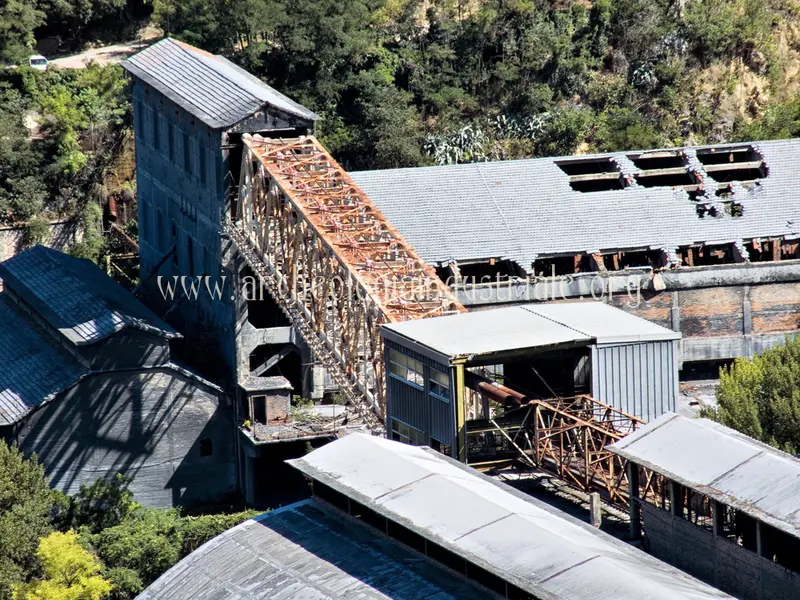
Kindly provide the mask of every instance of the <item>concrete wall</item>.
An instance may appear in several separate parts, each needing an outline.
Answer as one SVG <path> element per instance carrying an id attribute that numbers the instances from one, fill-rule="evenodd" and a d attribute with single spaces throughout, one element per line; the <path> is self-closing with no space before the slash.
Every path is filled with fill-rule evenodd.
<path id="1" fill-rule="evenodd" d="M 683 519 L 674 517 L 668 512 L 645 503 L 642 507 L 643 521 L 645 533 L 645 547 L 650 554 L 744 600 L 796 600 L 800 591 L 800 576 L 724 538 L 698 527 Z"/>
<path id="2" fill-rule="evenodd" d="M 237 485 L 233 427 L 224 401 L 217 392 L 171 369 L 156 369 L 144 371 L 108 373 L 90 376 L 29 417 L 17 432 L 17 441 L 26 453 L 36 452 L 44 465 L 53 486 L 67 493 L 76 493 L 82 483 L 89 484 L 102 477 L 113 477 L 117 472 L 135 477 L 131 488 L 137 501 L 148 506 L 190 505 L 199 502 L 217 500 L 235 491 Z M 201 456 L 201 443 L 204 439 L 210 441 L 211 456 Z"/>
<path id="3" fill-rule="evenodd" d="M 72 244 L 80 240 L 82 236 L 74 222 L 55 222 L 50 225 L 50 236 L 41 243 L 46 246 L 62 251 L 66 251 Z M 4 261 L 14 256 L 20 252 L 24 237 L 25 231 L 23 227 L 5 227 L 0 227 L 0 262 Z"/>

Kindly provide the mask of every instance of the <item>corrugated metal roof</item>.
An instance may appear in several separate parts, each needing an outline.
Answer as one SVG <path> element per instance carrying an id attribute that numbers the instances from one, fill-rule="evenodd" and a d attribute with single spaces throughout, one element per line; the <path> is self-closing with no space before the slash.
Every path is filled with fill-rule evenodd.
<path id="1" fill-rule="evenodd" d="M 318 120 L 318 115 L 290 99 L 221 56 L 216 56 L 184 43 L 169 38 L 165 38 L 127 59 L 121 64 L 129 72 L 157 89 L 190 113 L 211 127 L 216 129 L 230 126 L 252 115 L 268 105 L 291 115 L 310 120 Z"/>
<path id="2" fill-rule="evenodd" d="M 211 599 L 242 600 L 326 600 L 349 599 L 381 600 L 476 600 L 495 597 L 425 560 L 361 524 L 345 521 L 315 501 L 307 500 L 266 514 L 231 529 L 207 543 L 174 566 L 138 596 L 136 600 L 190 600 Z"/>
<path id="3" fill-rule="evenodd" d="M 700 217 L 687 192 L 669 187 L 643 187 L 634 181 L 622 190 L 584 193 L 571 189 L 568 177 L 555 162 L 561 160 L 592 158 L 587 156 L 504 161 L 446 166 L 369 171 L 349 173 L 355 181 L 428 263 L 493 258 L 511 259 L 529 272 L 536 257 L 608 250 L 650 248 L 673 249 L 698 242 L 723 243 L 756 237 L 800 235 L 800 172 L 797 168 L 800 139 L 754 143 L 763 156 L 770 173 L 750 191 L 734 183 L 734 195 L 728 199 L 743 204 L 743 216 Z M 710 201 L 717 201 L 713 173 L 707 173 L 696 157 L 696 148 L 684 149 L 691 167 L 701 175 Z M 611 156 L 626 177 L 641 172 L 628 157 L 636 152 L 622 152 L 596 156 Z"/>
<path id="4" fill-rule="evenodd" d="M 448 358 L 459 356 L 477 356 L 519 350 L 581 344 L 638 343 L 642 342 L 680 339 L 680 334 L 601 302 L 578 302 L 508 307 L 383 325 L 383 329 L 414 341 Z"/>
<path id="5" fill-rule="evenodd" d="M 130 327 L 172 338 L 179 337 L 178 333 L 118 285 L 90 261 L 75 258 L 52 249 L 37 245 L 0 264 L 0 277 L 6 286 L 21 297 L 46 321 L 76 345 L 96 343 L 126 327 Z"/>
<path id="6" fill-rule="evenodd" d="M 8 299 L 8 294 L 3 292 L 0 296 L 0 380 L 0 426 L 14 423 L 62 390 L 70 386 L 87 373 L 87 369 L 45 334 L 29 322 Z"/>
<path id="7" fill-rule="evenodd" d="M 673 413 L 666 413 L 608 448 L 613 452 L 747 514 L 796 537 L 800 537 L 800 460 L 708 419 L 692 419 Z"/>
<path id="8" fill-rule="evenodd" d="M 725 594 L 545 504 L 514 490 L 428 448 L 419 448 L 361 434 L 351 434 L 290 463 L 308 476 L 325 484 L 513 584 L 539 597 L 581 600 L 658 600 L 731 598 Z"/>

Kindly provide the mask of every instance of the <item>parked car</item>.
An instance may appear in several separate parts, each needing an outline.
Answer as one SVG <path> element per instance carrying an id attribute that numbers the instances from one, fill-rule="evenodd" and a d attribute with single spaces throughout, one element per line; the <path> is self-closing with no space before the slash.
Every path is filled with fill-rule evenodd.
<path id="1" fill-rule="evenodd" d="M 48 66 L 48 60 L 44 56 L 40 55 L 33 55 L 28 58 L 28 63 L 30 67 L 39 70 L 46 71 Z"/>

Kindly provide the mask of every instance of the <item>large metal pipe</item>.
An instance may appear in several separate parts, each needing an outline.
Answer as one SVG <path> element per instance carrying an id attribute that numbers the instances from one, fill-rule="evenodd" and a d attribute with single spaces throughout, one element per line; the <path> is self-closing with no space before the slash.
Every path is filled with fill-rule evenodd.
<path id="1" fill-rule="evenodd" d="M 467 371 L 465 374 L 465 385 L 471 389 L 484 395 L 490 399 L 506 406 L 517 406 L 529 403 L 532 399 L 519 392 L 501 384 L 495 382 L 491 382 L 473 373 Z"/>

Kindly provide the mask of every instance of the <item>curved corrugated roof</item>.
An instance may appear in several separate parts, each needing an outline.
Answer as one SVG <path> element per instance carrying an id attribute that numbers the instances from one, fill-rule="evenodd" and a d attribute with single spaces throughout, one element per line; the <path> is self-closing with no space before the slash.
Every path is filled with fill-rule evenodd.
<path id="1" fill-rule="evenodd" d="M 352 434 L 289 462 L 306 475 L 332 488 L 537 597 L 577 600 L 659 600 L 731 598 L 725 594 L 559 511 L 493 480 L 432 450 L 414 447 L 362 434 Z"/>

